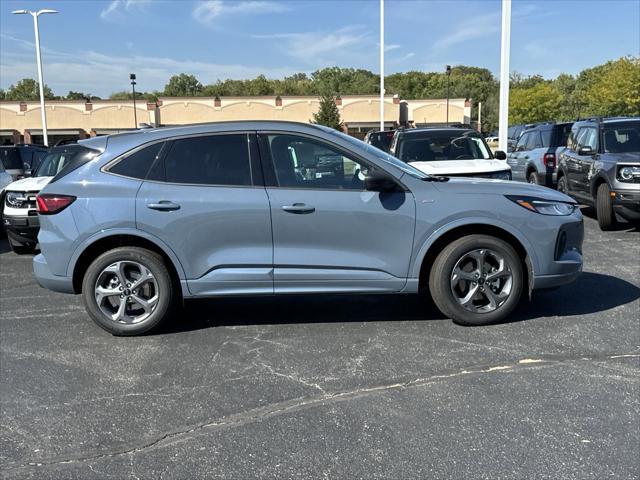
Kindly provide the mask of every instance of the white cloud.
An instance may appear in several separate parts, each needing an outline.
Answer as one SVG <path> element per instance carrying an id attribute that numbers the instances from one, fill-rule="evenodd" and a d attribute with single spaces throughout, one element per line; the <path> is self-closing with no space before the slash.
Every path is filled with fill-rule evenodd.
<path id="1" fill-rule="evenodd" d="M 465 19 L 450 29 L 448 33 L 437 40 L 434 44 L 433 50 L 435 51 L 449 48 L 455 45 L 495 34 L 499 31 L 501 24 L 501 13 L 498 11 Z"/>
<path id="2" fill-rule="evenodd" d="M 82 91 L 107 98 L 113 91 L 129 90 L 129 73 L 136 72 L 138 79 L 138 86 L 141 91 L 162 90 L 170 76 L 184 72 L 193 74 L 204 84 L 212 83 L 219 79 L 238 79 L 253 78 L 261 74 L 271 78 L 281 78 L 299 71 L 281 67 L 270 68 L 254 65 L 209 63 L 201 61 L 163 57 L 151 57 L 135 54 L 118 56 L 92 51 L 74 52 L 70 53 L 43 49 L 44 74 L 45 82 L 59 95 L 66 94 L 69 90 Z M 29 42 L 2 34 L 3 41 L 2 64 L 0 71 L 0 88 L 5 89 L 24 77 L 35 78 L 36 68 L 33 58 L 33 44 Z M 23 47 L 31 47 L 30 52 L 14 51 L 4 46 L 9 40 Z"/>
<path id="3" fill-rule="evenodd" d="M 285 42 L 277 42 L 285 54 L 308 63 L 317 65 L 335 62 L 337 58 L 354 57 L 359 55 L 353 50 L 369 42 L 369 34 L 353 25 L 330 32 L 322 31 L 297 33 L 283 33 L 260 35 L 253 35 L 253 38 L 262 39 L 285 40 Z"/>
<path id="4" fill-rule="evenodd" d="M 192 13 L 194 19 L 202 23 L 210 25 L 217 19 L 224 16 L 237 15 L 251 15 L 277 13 L 291 10 L 288 6 L 278 2 L 262 0 L 239 1 L 207 0 L 197 4 Z"/>
<path id="5" fill-rule="evenodd" d="M 111 0 L 107 6 L 101 11 L 100 15 L 101 19 L 108 21 L 115 21 L 124 18 L 126 14 L 134 11 L 143 12 L 145 7 L 152 1 L 150 0 Z"/>

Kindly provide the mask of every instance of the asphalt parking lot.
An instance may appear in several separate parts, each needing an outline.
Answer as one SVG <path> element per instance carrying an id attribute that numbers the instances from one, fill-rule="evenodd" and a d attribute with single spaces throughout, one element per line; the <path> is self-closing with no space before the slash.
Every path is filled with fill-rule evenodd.
<path id="1" fill-rule="evenodd" d="M 135 338 L 114 338 L 90 322 L 78 298 L 39 289 L 31 275 L 31 258 L 11 254 L 5 240 L 0 240 L 1 401 L 0 460 L 3 478 L 61 479 L 66 478 L 445 478 L 638 478 L 640 471 L 640 236 L 637 228 L 602 233 L 592 218 L 586 218 L 585 272 L 577 282 L 559 290 L 535 294 L 533 303 L 523 302 L 509 324 L 467 329 L 442 318 L 429 303 L 417 297 L 387 296 L 296 297 L 211 300 L 189 303 L 181 318 L 156 334 Z"/>

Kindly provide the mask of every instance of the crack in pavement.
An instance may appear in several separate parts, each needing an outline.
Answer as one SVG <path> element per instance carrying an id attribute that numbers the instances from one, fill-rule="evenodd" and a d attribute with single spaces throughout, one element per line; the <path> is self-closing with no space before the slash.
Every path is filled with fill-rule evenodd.
<path id="1" fill-rule="evenodd" d="M 153 438 L 128 444 L 130 445 L 94 453 L 82 452 L 75 455 L 63 455 L 16 464 L 10 463 L 3 466 L 3 472 L 17 471 L 36 467 L 88 462 L 123 455 L 133 455 L 151 448 L 161 446 L 168 446 L 174 443 L 223 428 L 234 428 L 284 414 L 318 406 L 360 398 L 372 394 L 426 386 L 438 381 L 466 376 L 499 373 L 508 373 L 554 366 L 566 365 L 570 362 L 601 362 L 622 358 L 640 358 L 640 353 L 627 353 L 623 354 L 592 356 L 544 356 L 536 358 L 524 358 L 508 364 L 476 366 L 475 368 L 464 369 L 401 382 L 323 394 L 311 397 L 293 399 L 272 404 L 229 415 L 218 420 L 206 422 L 162 433 Z"/>

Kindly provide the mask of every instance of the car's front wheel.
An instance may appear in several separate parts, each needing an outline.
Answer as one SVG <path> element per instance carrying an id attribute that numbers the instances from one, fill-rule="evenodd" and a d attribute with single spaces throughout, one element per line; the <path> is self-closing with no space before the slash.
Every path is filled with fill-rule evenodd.
<path id="1" fill-rule="evenodd" d="M 146 249 L 135 247 L 122 247 L 105 252 L 92 262 L 84 275 L 82 287 L 83 300 L 88 313 L 99 326 L 115 335 L 136 335 L 144 333 L 157 326 L 168 317 L 177 295 L 169 272 L 161 256 Z"/>
<path id="2" fill-rule="evenodd" d="M 567 186 L 566 177 L 562 176 L 558 179 L 557 184 L 557 190 L 562 193 L 567 194 L 568 194 L 568 190 Z"/>
<path id="3" fill-rule="evenodd" d="M 429 286 L 433 300 L 442 313 L 461 325 L 484 325 L 498 322 L 505 319 L 518 304 L 523 290 L 524 276 L 521 259 L 510 244 L 496 237 L 475 234 L 463 237 L 451 243 L 437 256 L 430 273 Z"/>
<path id="4" fill-rule="evenodd" d="M 601 230 L 606 231 L 610 230 L 616 226 L 616 219 L 612 204 L 611 191 L 607 183 L 603 183 L 597 188 L 596 207 L 596 211 L 598 223 Z"/>

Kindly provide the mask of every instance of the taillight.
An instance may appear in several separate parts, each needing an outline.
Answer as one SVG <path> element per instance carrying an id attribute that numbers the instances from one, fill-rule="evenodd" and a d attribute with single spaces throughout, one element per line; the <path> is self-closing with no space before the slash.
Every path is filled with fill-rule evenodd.
<path id="1" fill-rule="evenodd" d="M 58 213 L 70 205 L 76 198 L 76 196 L 52 194 L 36 195 L 36 204 L 38 213 L 42 215 L 50 215 Z"/>
<path id="2" fill-rule="evenodd" d="M 556 157 L 555 153 L 545 153 L 543 159 L 544 165 L 549 168 L 555 168 L 556 162 Z"/>

